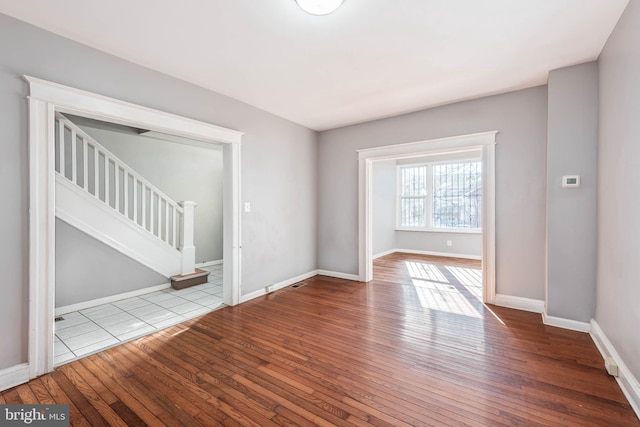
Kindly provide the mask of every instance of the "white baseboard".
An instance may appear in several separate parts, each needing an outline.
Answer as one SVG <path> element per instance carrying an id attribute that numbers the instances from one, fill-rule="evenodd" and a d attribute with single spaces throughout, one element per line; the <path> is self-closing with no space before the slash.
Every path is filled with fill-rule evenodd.
<path id="1" fill-rule="evenodd" d="M 417 250 L 407 249 L 395 249 L 394 252 L 398 252 L 403 253 L 424 255 L 445 257 L 454 258 L 458 258 L 476 260 L 482 260 L 482 256 L 465 254 L 453 253 L 440 252 L 430 251 Z"/>
<path id="2" fill-rule="evenodd" d="M 376 259 L 384 256 L 389 255 L 398 251 L 397 249 L 392 249 L 373 255 L 372 259 Z"/>
<path id="3" fill-rule="evenodd" d="M 555 317 L 547 315 L 546 312 L 542 312 L 543 323 L 547 325 L 582 332 L 590 332 L 592 326 L 588 323 L 563 318 Z"/>
<path id="4" fill-rule="evenodd" d="M 223 264 L 223 259 L 221 259 L 217 260 L 209 261 L 201 263 L 195 265 L 196 268 L 209 267 L 211 266 Z"/>
<path id="5" fill-rule="evenodd" d="M 0 371 L 0 391 L 6 390 L 12 387 L 25 383 L 29 381 L 29 375 L 30 371 L 28 363 L 25 363 L 1 370 Z"/>
<path id="6" fill-rule="evenodd" d="M 532 312 L 537 313 L 544 313 L 545 309 L 545 303 L 543 300 L 539 300 L 502 294 L 496 294 L 494 304 L 498 306 L 510 308 Z"/>
<path id="7" fill-rule="evenodd" d="M 640 419 L 640 384 L 628 368 L 595 319 L 591 319 L 591 330 L 590 335 L 604 359 L 609 356 L 613 358 L 618 367 L 618 376 L 616 380 L 636 414 Z"/>
<path id="8" fill-rule="evenodd" d="M 343 279 L 355 281 L 360 281 L 360 276 L 357 275 L 344 273 L 325 270 L 317 270 L 317 274 L 326 276 L 331 277 Z"/>
<path id="9" fill-rule="evenodd" d="M 172 284 L 167 283 L 124 293 L 115 295 L 78 303 L 55 308 L 55 316 L 58 316 L 77 311 L 100 305 L 110 303 L 124 299 L 162 290 L 169 288 Z"/>
<path id="10" fill-rule="evenodd" d="M 301 281 L 318 275 L 318 270 L 314 270 L 309 272 L 277 283 L 263 288 L 240 297 L 240 304 L 245 302 L 259 297 L 280 289 L 284 288 Z"/>

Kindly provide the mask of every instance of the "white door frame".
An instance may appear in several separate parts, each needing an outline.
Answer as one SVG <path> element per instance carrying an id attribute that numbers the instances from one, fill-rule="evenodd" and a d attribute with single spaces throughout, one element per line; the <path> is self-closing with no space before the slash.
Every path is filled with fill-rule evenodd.
<path id="1" fill-rule="evenodd" d="M 372 225 L 372 166 L 375 161 L 403 158 L 420 157 L 427 155 L 440 154 L 481 149 L 482 153 L 483 171 L 483 200 L 482 245 L 483 294 L 483 303 L 495 303 L 495 147 L 497 130 L 480 133 L 423 141 L 358 150 L 359 166 L 359 276 L 361 281 L 366 282 L 373 280 Z"/>
<path id="2" fill-rule="evenodd" d="M 27 76 L 23 76 L 29 85 L 29 171 L 30 183 L 29 206 L 29 347 L 28 351 L 29 375 L 33 378 L 51 371 L 54 366 L 53 342 L 54 338 L 55 274 L 55 172 L 54 168 L 55 112 L 70 113 L 94 119 L 167 133 L 210 143 L 223 144 L 224 160 L 223 218 L 224 226 L 223 256 L 225 261 L 223 303 L 234 306 L 240 302 L 241 283 L 240 186 L 240 147 L 242 132 L 224 128 L 168 113 Z"/>

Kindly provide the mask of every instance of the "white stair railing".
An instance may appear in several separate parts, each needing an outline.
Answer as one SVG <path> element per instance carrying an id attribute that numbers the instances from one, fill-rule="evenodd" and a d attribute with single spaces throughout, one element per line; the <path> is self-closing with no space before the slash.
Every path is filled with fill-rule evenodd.
<path id="1" fill-rule="evenodd" d="M 158 239 L 182 253 L 182 275 L 195 271 L 195 248 L 193 244 L 195 202 L 190 201 L 177 203 L 169 197 L 60 113 L 56 113 L 55 164 L 56 172 L 94 197 L 127 218 Z"/>

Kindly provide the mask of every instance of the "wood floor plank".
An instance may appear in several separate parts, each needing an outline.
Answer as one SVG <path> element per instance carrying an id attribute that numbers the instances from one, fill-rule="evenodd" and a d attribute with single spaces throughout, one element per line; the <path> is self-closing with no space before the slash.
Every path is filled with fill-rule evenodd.
<path id="1" fill-rule="evenodd" d="M 155 346 L 160 340 L 153 340 L 148 344 L 141 340 L 136 343 L 143 352 L 155 352 L 154 356 L 160 363 L 164 363 L 186 379 L 196 383 L 211 396 L 205 400 L 232 418 L 241 422 L 245 425 L 257 425 L 267 427 L 275 425 L 270 419 L 275 413 L 248 400 L 244 394 L 239 393 L 232 388 L 223 386 L 221 381 L 198 368 L 199 362 L 186 353 L 182 353 L 180 348 L 173 348 L 169 349 L 167 345 Z"/>
<path id="2" fill-rule="evenodd" d="M 91 425 L 78 408 L 76 404 L 57 383 L 54 379 L 53 373 L 51 374 L 45 375 L 39 378 L 49 393 L 56 403 L 65 404 L 69 404 L 69 412 L 70 424 L 74 426 L 86 427 Z"/>
<path id="3" fill-rule="evenodd" d="M 403 398 L 408 401 L 412 399 L 409 395 L 405 396 L 398 396 L 402 393 L 395 389 L 394 395 L 392 399 L 406 406 L 407 402 L 402 402 Z M 316 390 L 315 392 L 316 396 L 319 388 L 323 387 L 317 383 L 307 389 L 311 389 L 312 387 Z M 385 394 L 384 400 L 389 400 L 388 393 L 387 389 L 380 394 Z M 322 401 L 331 401 L 331 398 L 325 395 L 322 395 Z M 346 409 L 342 408 L 347 412 L 353 413 L 353 408 Z M 413 408 L 414 413 L 419 412 L 420 408 Z M 258 369 L 261 371 L 265 371 L 264 366 Z M 412 422 L 416 424 L 417 420 L 410 420 Z M 335 406 L 340 406 L 333 402 L 331 403 Z M 361 394 L 368 394 L 363 391 Z M 410 412 L 410 409 L 407 409 L 407 412 Z M 319 370 L 316 366 L 314 369 Z M 371 381 L 371 377 L 367 380 Z M 353 389 L 358 387 L 351 388 L 353 392 Z M 438 420 L 441 422 L 443 420 Z"/>
<path id="4" fill-rule="evenodd" d="M 479 299 L 481 274 L 479 261 L 396 253 L 375 260 L 373 282 L 361 283 L 323 276 L 306 279 L 296 288 L 286 288 L 235 307 L 230 306 L 66 365 L 29 383 L 0 393 L 0 403 L 69 403 L 72 425 L 130 425 L 207 426 L 211 425 L 274 426 L 335 425 L 378 426 L 417 425 L 504 426 L 640 426 L 639 421 L 614 379 L 606 374 L 600 354 L 588 334 L 543 325 L 539 314 L 485 305 Z"/>
<path id="5" fill-rule="evenodd" d="M 91 382 L 95 384 L 95 380 L 92 375 L 88 374 L 82 370 L 82 364 L 68 364 L 61 367 L 58 371 L 64 374 L 67 379 L 86 399 L 93 409 L 97 412 L 107 425 L 112 426 L 126 427 L 126 424 L 111 407 L 110 404 L 115 402 L 114 395 L 109 391 L 103 394 L 94 389 L 91 385 Z M 86 374 L 81 377 L 80 373 Z"/>
<path id="6" fill-rule="evenodd" d="M 56 404 L 55 400 L 50 394 L 42 382 L 40 378 L 36 378 L 28 383 L 28 384 L 37 400 L 38 404 Z"/>
<path id="7" fill-rule="evenodd" d="M 13 388 L 3 392 L 3 397 L 7 405 L 8 404 L 16 404 L 31 403 L 35 403 L 33 402 L 23 402 L 16 388 Z"/>
<path id="8" fill-rule="evenodd" d="M 102 373 L 118 384 L 122 384 L 128 393 L 155 416 L 167 425 L 175 427 L 183 425 L 188 425 L 192 420 L 185 412 L 180 410 L 174 403 L 158 397 L 161 395 L 161 390 L 157 388 L 149 388 L 138 380 L 133 371 L 129 366 L 127 360 L 119 358 L 114 358 L 111 351 L 105 351 L 92 356 L 89 358 Z M 115 393 L 119 391 L 118 387 L 111 388 Z M 130 402 L 130 407 L 134 407 L 136 402 Z M 119 392 L 120 397 L 124 401 L 126 398 Z M 141 411 L 136 412 L 142 418 Z M 99 375 L 99 371 L 91 370 Z"/>
<path id="9" fill-rule="evenodd" d="M 75 404 L 82 415 L 90 425 L 94 427 L 101 426 L 109 426 L 108 421 L 92 406 L 90 401 L 88 400 L 92 396 L 86 396 L 74 386 L 72 382 L 65 376 L 61 370 L 56 370 L 50 375 L 55 382 Z"/>
<path id="10" fill-rule="evenodd" d="M 104 387 L 112 391 L 118 400 L 111 405 L 116 405 L 113 409 L 129 424 L 132 417 L 120 415 L 120 413 L 125 411 L 124 406 L 126 410 L 132 412 L 147 425 L 165 425 L 150 409 L 148 405 L 140 401 L 134 396 L 135 390 L 130 383 L 126 389 L 120 385 L 120 381 L 114 378 L 110 375 L 101 370 L 96 362 L 96 357 L 90 357 L 79 360 L 85 369 L 93 374 L 97 379 L 103 383 Z M 149 399 L 145 403 L 153 404 Z M 156 412 L 161 413 L 160 409 Z"/>
<path id="11" fill-rule="evenodd" d="M 136 367 L 135 375 L 149 387 L 161 386 L 164 392 L 171 402 L 175 402 L 179 407 L 197 423 L 203 425 L 212 425 L 221 424 L 227 417 L 215 408 L 205 402 L 211 397 L 208 393 L 188 381 L 182 380 L 169 368 L 161 365 L 151 357 L 142 353 L 134 346 L 121 346 L 113 349 L 119 353 L 120 359 L 126 359 Z"/>
<path id="12" fill-rule="evenodd" d="M 153 339 L 155 345 L 161 339 L 165 342 L 160 345 L 162 349 L 168 346 L 177 351 L 183 350 L 182 359 L 199 367 L 200 371 L 198 377 L 203 379 L 207 384 L 206 389 L 211 391 L 212 395 L 216 393 L 235 397 L 243 401 L 244 404 L 259 412 L 268 418 L 273 416 L 278 405 L 270 399 L 251 393 L 253 392 L 236 381 L 231 377 L 236 373 L 226 367 L 231 365 L 226 360 L 213 357 L 210 353 L 210 346 L 205 347 L 201 346 L 196 347 L 189 345 L 178 345 L 169 338 L 170 334 L 160 333 Z M 183 343 L 191 344 L 191 342 L 185 341 Z"/>
<path id="13" fill-rule="evenodd" d="M 38 403 L 38 401 L 28 384 L 24 384 L 16 387 L 16 391 L 20 397 L 23 403 Z"/>
<path id="14" fill-rule="evenodd" d="M 394 396 L 398 401 L 400 405 L 406 405 L 411 399 L 410 395 L 398 397 L 397 395 L 401 392 L 397 391 L 399 390 L 395 390 Z M 407 401 L 407 402 L 403 402 L 403 400 Z M 416 422 L 414 419 L 412 422 Z M 471 414 L 472 417 L 475 415 Z M 417 408 L 414 408 L 414 412 L 415 410 Z M 371 380 L 371 378 L 368 379 Z M 407 411 L 409 411 L 408 408 Z M 441 422 L 443 421 L 441 420 L 440 420 Z M 387 399 L 389 398 L 384 398 Z"/>

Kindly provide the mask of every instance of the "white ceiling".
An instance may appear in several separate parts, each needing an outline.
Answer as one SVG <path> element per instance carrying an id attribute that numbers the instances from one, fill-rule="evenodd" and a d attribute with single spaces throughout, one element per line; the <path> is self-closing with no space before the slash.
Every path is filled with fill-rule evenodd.
<path id="1" fill-rule="evenodd" d="M 323 130 L 467 99 L 544 84 L 549 70 L 596 59 L 629 0 L 346 0 L 338 11 L 328 16 L 313 16 L 301 11 L 293 0 L 0 0 L 0 12 L 133 62 L 232 97 L 313 129 Z"/>

